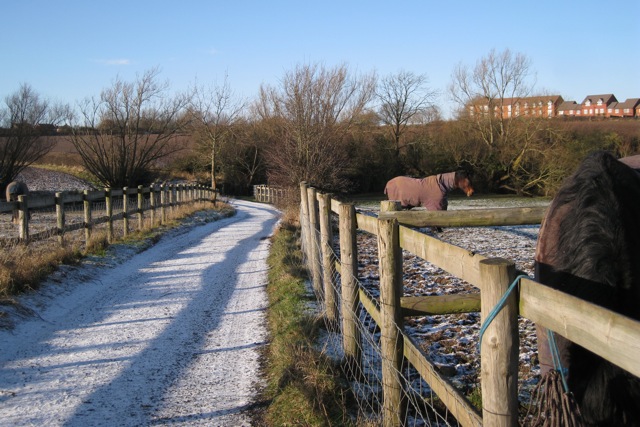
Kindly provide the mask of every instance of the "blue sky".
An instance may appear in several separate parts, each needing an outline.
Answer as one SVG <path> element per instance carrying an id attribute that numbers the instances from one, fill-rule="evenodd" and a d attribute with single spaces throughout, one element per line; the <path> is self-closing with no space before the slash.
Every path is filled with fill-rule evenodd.
<path id="1" fill-rule="evenodd" d="M 346 63 L 352 71 L 366 73 L 375 71 L 380 77 L 403 70 L 428 75 L 430 88 L 442 92 L 438 100 L 446 106 L 443 114 L 448 115 L 451 105 L 447 90 L 454 67 L 460 63 L 472 66 L 492 49 L 519 52 L 528 56 L 536 73 L 536 90 L 561 94 L 564 99 L 580 102 L 588 94 L 614 93 L 619 101 L 640 96 L 640 1 L 625 2 L 541 0 L 535 1 L 431 1 L 423 0 L 370 1 L 342 0 L 309 1 L 187 0 L 175 1 L 155 0 L 1 0 L 2 34 L 0 41 L 0 95 L 2 99 L 25 82 L 46 97 L 72 104 L 109 86 L 118 75 L 128 81 L 156 65 L 174 90 L 185 89 L 197 79 L 200 84 L 221 83 L 227 73 L 233 91 L 249 99 L 256 98 L 261 84 L 277 85 L 284 73 L 303 63 L 322 63 L 329 67 Z"/>

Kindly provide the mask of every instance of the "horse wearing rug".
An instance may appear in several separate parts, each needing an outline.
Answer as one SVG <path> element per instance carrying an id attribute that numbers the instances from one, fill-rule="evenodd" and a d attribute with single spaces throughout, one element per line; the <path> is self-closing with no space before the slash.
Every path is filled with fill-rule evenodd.
<path id="1" fill-rule="evenodd" d="M 23 195 L 28 195 L 29 191 L 27 185 L 22 181 L 12 181 L 7 185 L 6 190 L 6 198 L 7 202 L 18 201 L 18 196 Z M 12 222 L 17 222 L 18 216 L 17 210 L 14 211 L 12 218 Z"/>
<path id="2" fill-rule="evenodd" d="M 454 189 L 461 189 L 467 196 L 471 196 L 474 191 L 469 177 L 465 171 L 459 170 L 459 171 L 440 174 L 429 176 L 425 178 L 396 177 L 387 182 L 384 191 L 387 195 L 389 200 L 399 200 L 403 208 L 408 209 L 415 207 L 424 207 L 428 210 L 447 210 L 448 204 L 447 194 Z"/>
<path id="3" fill-rule="evenodd" d="M 611 154 L 600 152 L 587 157 L 572 176 L 567 179 L 552 202 L 540 230 L 535 258 L 535 275 L 537 281 L 640 321 L 640 156 L 616 160 Z M 563 368 L 568 369 L 567 385 L 580 409 L 584 422 L 590 425 L 605 426 L 640 426 L 640 379 L 581 347 L 556 334 L 556 342 Z M 540 366 L 543 377 L 554 369 L 547 332 L 543 327 L 537 327 Z"/>

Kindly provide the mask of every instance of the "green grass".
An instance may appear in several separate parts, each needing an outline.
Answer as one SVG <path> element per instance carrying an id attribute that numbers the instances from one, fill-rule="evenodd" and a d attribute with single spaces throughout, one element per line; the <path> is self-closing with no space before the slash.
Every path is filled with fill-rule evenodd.
<path id="1" fill-rule="evenodd" d="M 305 288 L 306 273 L 302 267 L 302 257 L 298 247 L 299 233 L 294 226 L 285 223 L 274 237 L 269 259 L 269 281 L 268 288 L 269 300 L 268 323 L 271 341 L 266 355 L 268 384 L 266 392 L 266 397 L 270 403 L 264 415 L 264 422 L 269 426 L 353 426 L 346 412 L 347 390 L 338 373 L 339 368 L 329 359 L 314 349 L 313 342 L 317 339 L 318 321 L 309 314 L 307 308 L 308 298 Z"/>

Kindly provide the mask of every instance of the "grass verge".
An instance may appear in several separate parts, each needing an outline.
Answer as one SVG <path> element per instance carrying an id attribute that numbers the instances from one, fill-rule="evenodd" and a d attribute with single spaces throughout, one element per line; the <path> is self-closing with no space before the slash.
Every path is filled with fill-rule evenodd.
<path id="1" fill-rule="evenodd" d="M 338 374 L 339 368 L 328 358 L 316 350 L 313 345 L 318 333 L 318 321 L 309 309 L 309 298 L 305 288 L 306 273 L 303 267 L 302 256 L 298 246 L 299 230 L 293 223 L 285 219 L 273 240 L 268 262 L 269 266 L 268 288 L 269 302 L 268 321 L 271 343 L 266 352 L 267 387 L 266 398 L 270 403 L 263 416 L 263 423 L 270 426 L 352 426 L 346 411 L 347 389 Z"/>

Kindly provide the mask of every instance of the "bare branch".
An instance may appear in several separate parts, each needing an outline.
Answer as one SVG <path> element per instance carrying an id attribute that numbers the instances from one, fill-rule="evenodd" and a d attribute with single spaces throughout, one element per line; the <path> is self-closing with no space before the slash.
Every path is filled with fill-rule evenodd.
<path id="1" fill-rule="evenodd" d="M 112 85 L 102 91 L 100 97 L 86 100 L 79 105 L 80 116 L 83 121 L 82 126 L 74 127 L 72 141 L 88 170 L 101 180 L 104 185 L 112 187 L 120 187 L 143 184 L 152 179 L 149 173 L 155 162 L 183 148 L 174 143 L 179 133 L 184 130 L 188 122 L 182 119 L 189 101 L 186 95 L 168 96 L 169 83 L 158 81 L 159 70 L 155 68 L 147 71 L 132 82 L 126 82 L 117 78 Z"/>
<path id="2" fill-rule="evenodd" d="M 25 168 L 38 160 L 48 153 L 54 146 L 53 136 L 56 127 L 71 117 L 69 107 L 63 104 L 54 104 L 43 98 L 28 84 L 22 84 L 18 90 L 5 98 L 5 107 L 0 109 L 0 125 L 4 128 L 0 137 L 0 187 L 3 188 Z"/>

